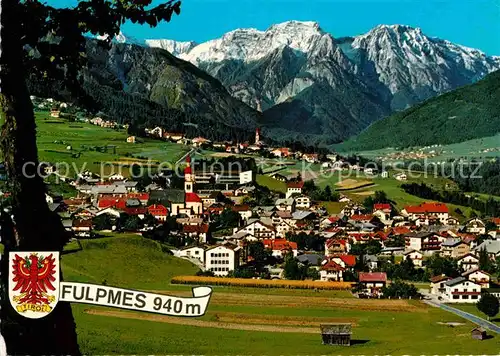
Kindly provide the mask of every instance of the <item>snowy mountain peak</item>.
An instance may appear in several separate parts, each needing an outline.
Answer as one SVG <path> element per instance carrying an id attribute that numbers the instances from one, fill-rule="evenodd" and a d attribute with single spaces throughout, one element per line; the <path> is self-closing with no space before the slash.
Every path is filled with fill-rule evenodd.
<path id="1" fill-rule="evenodd" d="M 323 33 L 318 23 L 313 21 L 297 21 L 293 20 L 278 24 L 274 24 L 267 29 L 266 32 L 287 32 L 289 33 L 298 32 Z"/>
<path id="2" fill-rule="evenodd" d="M 179 57 L 195 64 L 209 61 L 212 62 L 221 62 L 225 60 L 238 60 L 248 62 L 258 60 L 266 56 L 282 46 L 287 46 L 297 51 L 307 53 L 313 48 L 320 38 L 327 36 L 331 38 L 331 36 L 323 32 L 318 23 L 314 22 L 289 21 L 279 24 L 273 25 L 265 31 L 261 31 L 254 28 L 244 29 L 237 29 L 227 33 L 220 38 L 206 42 L 195 47 L 187 53 Z"/>
<path id="3" fill-rule="evenodd" d="M 146 39 L 145 44 L 150 47 L 159 48 L 169 51 L 173 56 L 179 56 L 183 54 L 188 52 L 198 44 L 193 41 L 183 42 L 165 39 Z"/>

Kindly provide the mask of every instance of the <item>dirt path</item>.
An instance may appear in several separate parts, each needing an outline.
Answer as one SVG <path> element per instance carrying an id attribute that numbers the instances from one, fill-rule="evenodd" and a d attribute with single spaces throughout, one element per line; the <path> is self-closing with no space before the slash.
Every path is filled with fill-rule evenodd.
<path id="1" fill-rule="evenodd" d="M 207 321 L 192 319 L 172 317 L 160 315 L 130 312 L 124 311 L 98 310 L 96 309 L 85 309 L 86 314 L 105 316 L 129 319 L 154 321 L 172 324 L 225 329 L 239 330 L 258 331 L 292 333 L 300 333 L 319 334 L 319 328 L 305 327 L 271 326 L 269 325 L 255 325 L 235 324 L 226 322 L 212 321 Z"/>

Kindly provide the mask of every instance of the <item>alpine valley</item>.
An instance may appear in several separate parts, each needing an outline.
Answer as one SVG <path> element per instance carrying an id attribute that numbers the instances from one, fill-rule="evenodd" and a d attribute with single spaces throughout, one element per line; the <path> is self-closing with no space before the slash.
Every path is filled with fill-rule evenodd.
<path id="1" fill-rule="evenodd" d="M 418 28 L 400 25 L 381 25 L 360 36 L 336 38 L 321 29 L 318 23 L 290 21 L 272 26 L 265 31 L 253 29 L 237 29 L 218 38 L 201 44 L 163 39 L 136 40 L 121 34 L 114 39 L 112 48 L 109 52 L 97 51 L 94 45 L 89 45 L 90 57 L 87 84 L 135 101 L 140 100 L 156 110 L 175 109 L 184 114 L 191 113 L 193 123 L 211 128 L 212 137 L 224 137 L 228 127 L 249 132 L 260 125 L 264 136 L 279 141 L 295 140 L 317 145 L 327 145 L 337 143 L 358 134 L 376 121 L 428 99 L 462 86 L 474 83 L 500 68 L 500 57 L 490 57 L 481 52 L 440 39 L 427 36 Z M 99 104 L 112 115 L 119 109 L 110 109 L 110 104 Z M 132 120 L 120 114 L 119 120 Z M 153 120 L 143 116 L 134 120 Z M 218 125 L 205 125 L 207 121 Z M 179 125 L 170 120 L 171 125 Z"/>

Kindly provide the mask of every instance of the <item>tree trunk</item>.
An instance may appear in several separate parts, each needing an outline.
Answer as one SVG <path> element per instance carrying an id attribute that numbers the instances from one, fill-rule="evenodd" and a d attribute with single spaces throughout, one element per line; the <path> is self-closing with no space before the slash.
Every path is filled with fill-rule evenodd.
<path id="1" fill-rule="evenodd" d="M 22 15 L 18 0 L 2 0 L 2 48 L 0 62 L 1 67 L 0 76 L 1 82 L 0 107 L 3 124 L 0 139 L 0 145 L 8 176 L 10 190 L 12 194 L 12 211 L 17 238 L 4 241 L 5 251 L 2 260 L 2 284 L 7 287 L 8 251 L 61 251 L 67 237 L 65 230 L 57 214 L 50 212 L 45 199 L 45 186 L 42 178 L 36 175 L 38 163 L 34 114 L 25 80 L 25 73 L 22 63 L 22 52 L 19 23 Z M 48 316 L 40 319 L 28 319 L 15 312 L 6 297 L 7 293 L 4 288 L 2 302 L 2 333 L 6 342 L 8 354 L 63 354 L 80 355 L 70 303 L 60 302 Z"/>

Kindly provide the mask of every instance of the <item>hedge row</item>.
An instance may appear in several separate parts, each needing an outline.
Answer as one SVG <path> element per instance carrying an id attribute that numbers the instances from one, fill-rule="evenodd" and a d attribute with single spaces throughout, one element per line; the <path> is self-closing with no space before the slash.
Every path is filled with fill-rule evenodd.
<path id="1" fill-rule="evenodd" d="M 217 277 L 193 276 L 177 276 L 172 278 L 171 283 L 174 284 L 191 284 L 204 285 L 227 286 L 247 287 L 264 288 L 279 288 L 302 289 L 316 289 L 339 290 L 351 290 L 353 282 L 332 282 L 310 281 L 283 280 L 252 279 Z"/>

